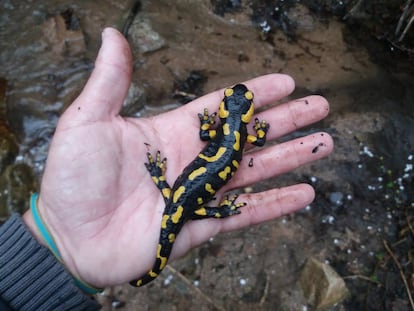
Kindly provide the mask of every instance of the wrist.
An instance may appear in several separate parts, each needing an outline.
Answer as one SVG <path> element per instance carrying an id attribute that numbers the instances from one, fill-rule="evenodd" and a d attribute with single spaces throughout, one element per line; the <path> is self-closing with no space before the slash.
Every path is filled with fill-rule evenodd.
<path id="1" fill-rule="evenodd" d="M 39 243 L 47 248 L 47 245 L 45 241 L 41 235 L 34 221 L 33 216 L 30 210 L 30 209 L 23 214 L 22 218 L 23 222 L 29 230 L 32 235 Z"/>
<path id="2" fill-rule="evenodd" d="M 82 280 L 79 274 L 76 270 L 65 262 L 64 258 L 69 256 L 64 251 L 63 254 L 67 256 L 62 256 L 53 235 L 49 230 L 50 226 L 48 226 L 41 215 L 40 210 L 40 200 L 38 200 L 38 194 L 36 193 L 31 195 L 30 202 L 30 210 L 24 214 L 23 219 L 32 234 L 39 243 L 47 247 L 59 262 L 65 266 L 68 271 L 72 274 L 74 283 L 81 289 L 85 292 L 89 294 L 95 294 L 102 291 L 103 289 L 94 287 L 83 281 Z M 68 259 L 71 259 L 70 255 Z"/>

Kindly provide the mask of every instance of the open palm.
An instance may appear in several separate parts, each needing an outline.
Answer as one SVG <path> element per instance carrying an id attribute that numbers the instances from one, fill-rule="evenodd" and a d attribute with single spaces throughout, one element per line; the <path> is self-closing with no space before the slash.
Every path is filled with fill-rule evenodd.
<path id="1" fill-rule="evenodd" d="M 162 215 L 165 203 L 144 165 L 147 152 L 155 153 L 158 149 L 167 159 L 166 177 L 171 186 L 184 167 L 199 153 L 205 143 L 198 139 L 199 123 L 197 114 L 207 107 L 211 112 L 216 111 L 223 94 L 222 90 L 211 93 L 173 111 L 149 118 L 121 118 L 118 113 L 129 86 L 132 65 L 130 50 L 124 38 L 115 29 L 106 29 L 103 34 L 103 45 L 97 59 L 95 68 L 83 92 L 61 117 L 52 142 L 41 186 L 39 201 L 39 209 L 57 244 L 65 264 L 73 274 L 96 286 L 104 286 L 123 283 L 138 277 L 152 267 L 155 257 Z M 217 233 L 236 229 L 275 218 L 303 207 L 313 201 L 314 193 L 312 187 L 304 183 L 280 189 L 272 189 L 262 193 L 240 195 L 238 202 L 246 202 L 247 206 L 241 208 L 241 214 L 224 219 L 210 219 L 188 222 L 177 237 L 171 258 L 177 258 L 193 247 L 207 240 Z M 249 167 L 245 158 L 233 179 L 217 195 L 218 200 L 225 191 L 251 184 L 293 169 L 301 165 L 325 156 L 331 152 L 333 145 L 330 136 L 324 133 L 316 133 L 298 140 L 255 150 L 250 157 L 254 158 L 254 167 Z M 317 121 L 327 115 L 329 109 L 326 100 L 317 96 L 311 96 L 305 99 L 292 101 L 261 112 L 258 117 L 267 121 L 271 125 L 268 135 L 269 140 L 282 136 L 300 127 Z M 256 107 L 266 105 L 286 96 L 294 90 L 294 83 L 289 76 L 273 74 L 264 76 L 245 82 L 246 86 L 254 92 Z M 311 152 L 315 146 L 320 146 L 319 152 Z"/>

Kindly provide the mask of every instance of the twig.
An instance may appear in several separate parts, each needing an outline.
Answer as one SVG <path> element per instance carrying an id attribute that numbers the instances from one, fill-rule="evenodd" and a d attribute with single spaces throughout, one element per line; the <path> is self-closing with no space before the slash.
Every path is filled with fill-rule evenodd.
<path id="1" fill-rule="evenodd" d="M 398 39 L 399 42 L 403 40 L 406 34 L 410 28 L 412 23 L 414 22 L 414 14 L 413 14 L 410 19 L 407 25 L 404 29 L 404 30 L 401 35 Z"/>
<path id="2" fill-rule="evenodd" d="M 414 49 L 409 49 L 405 47 L 400 45 L 393 41 L 387 38 L 387 41 L 394 47 L 400 50 L 401 51 L 406 52 L 412 54 L 414 54 Z"/>
<path id="3" fill-rule="evenodd" d="M 397 267 L 398 267 L 400 275 L 405 286 L 406 291 L 408 296 L 411 307 L 412 310 L 414 311 L 414 303 L 410 290 L 407 280 L 402 269 L 401 265 L 390 248 L 388 244 L 384 239 L 383 241 L 384 247 L 392 258 Z"/>
<path id="4" fill-rule="evenodd" d="M 205 294 L 189 280 L 182 274 L 170 265 L 168 265 L 167 264 L 166 269 L 170 270 L 173 274 L 177 276 L 190 288 L 194 291 L 210 304 L 216 308 L 216 309 L 221 311 L 225 311 L 225 310 L 222 306 L 218 305 L 209 297 Z"/>
<path id="5" fill-rule="evenodd" d="M 412 0 L 408 0 L 406 5 L 400 18 L 396 28 L 395 35 L 397 36 L 400 32 L 402 25 L 407 16 L 410 9 L 411 4 Z"/>
<path id="6" fill-rule="evenodd" d="M 266 300 L 268 295 L 269 287 L 269 283 L 270 283 L 269 279 L 269 275 L 267 273 L 266 276 L 266 281 L 265 286 L 262 297 L 261 297 L 259 305 L 262 306 Z"/>
<path id="7" fill-rule="evenodd" d="M 413 235 L 414 238 L 414 228 L 411 223 L 410 219 L 407 212 L 406 213 L 406 219 L 407 223 L 412 235 Z"/>
<path id="8" fill-rule="evenodd" d="M 375 280 L 369 277 L 362 275 L 351 275 L 347 276 L 344 276 L 343 279 L 363 279 L 363 280 L 371 282 L 376 284 L 380 286 L 380 287 L 384 286 L 377 280 Z"/>
<path id="9" fill-rule="evenodd" d="M 345 20 L 350 16 L 351 16 L 358 10 L 359 10 L 360 7 L 364 1 L 365 0 L 359 0 L 350 10 L 343 18 L 343 20 Z"/>

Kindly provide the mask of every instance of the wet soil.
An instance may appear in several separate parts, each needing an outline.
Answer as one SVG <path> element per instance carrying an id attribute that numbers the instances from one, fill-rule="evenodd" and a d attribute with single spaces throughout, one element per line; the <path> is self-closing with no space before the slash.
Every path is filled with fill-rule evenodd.
<path id="1" fill-rule="evenodd" d="M 196 308 L 203 310 L 310 310 L 298 284 L 301 269 L 307 258 L 314 257 L 331 265 L 344 279 L 350 291 L 350 297 L 330 310 L 410 310 L 406 287 L 401 278 L 401 273 L 407 276 L 408 290 L 413 290 L 413 229 L 414 91 L 411 71 L 400 69 L 410 67 L 409 56 L 387 52 L 387 45 L 367 30 L 363 36 L 331 14 L 322 19 L 305 5 L 291 5 L 286 12 L 290 21 L 295 21 L 294 36 L 281 26 L 264 35 L 262 26 L 254 24 L 254 8 L 235 1 L 227 1 L 234 6 L 230 11 L 217 6 L 218 1 L 177 1 L 173 4 L 165 0 L 155 2 L 143 1 L 136 16 L 140 21 L 128 33 L 134 56 L 133 86 L 123 111 L 124 115 L 144 116 L 173 108 L 201 94 L 266 73 L 277 72 L 291 74 L 295 79 L 297 87 L 291 98 L 312 94 L 322 94 L 331 103 L 331 115 L 324 121 L 284 137 L 280 141 L 321 130 L 329 132 L 335 138 L 336 150 L 329 158 L 301 168 L 291 173 L 252 186 L 253 192 L 300 182 L 312 183 L 317 192 L 316 200 L 302 211 L 259 226 L 218 236 L 167 267 L 159 279 L 141 289 L 118 285 L 99 298 L 107 311 L 116 308 L 123 310 L 183 310 Z M 87 1 L 44 0 L 33 2 L 0 1 L 0 76 L 8 81 L 7 103 L 9 128 L 19 141 L 19 151 L 14 164 L 28 164 L 40 178 L 51 136 L 59 116 L 81 90 L 91 70 L 100 42 L 100 32 L 105 25 L 122 29 L 134 3 L 107 0 L 97 4 Z M 142 34 L 136 34 L 144 28 L 146 46 L 142 45 Z"/>

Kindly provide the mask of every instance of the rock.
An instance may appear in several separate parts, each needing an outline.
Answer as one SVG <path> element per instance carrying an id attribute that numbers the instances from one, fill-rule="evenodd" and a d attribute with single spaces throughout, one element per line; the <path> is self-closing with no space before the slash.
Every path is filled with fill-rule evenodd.
<path id="1" fill-rule="evenodd" d="M 123 103 L 120 114 L 123 116 L 129 116 L 127 117 L 136 116 L 142 110 L 145 105 L 146 101 L 146 98 L 144 90 L 136 84 L 137 83 L 132 82 L 128 91 L 127 97 L 126 98 Z"/>
<path id="2" fill-rule="evenodd" d="M 330 202 L 336 206 L 342 206 L 343 204 L 344 194 L 340 192 L 333 192 L 329 194 L 329 198 Z"/>
<path id="3" fill-rule="evenodd" d="M 294 22 L 295 24 L 296 30 L 295 28 L 296 34 L 300 34 L 314 30 L 315 26 L 315 22 L 313 17 L 311 13 L 308 8 L 304 5 L 297 4 L 288 10 L 287 15 L 288 19 Z"/>
<path id="4" fill-rule="evenodd" d="M 19 146 L 18 145 L 15 137 L 10 131 L 7 127 L 0 125 L 0 174 L 5 170 L 7 166 L 14 162 L 19 150 Z"/>
<path id="5" fill-rule="evenodd" d="M 343 279 L 328 265 L 320 262 L 314 258 L 309 258 L 305 264 L 300 277 L 300 285 L 309 304 L 313 306 L 317 310 L 324 310 L 341 302 L 347 296 L 349 292 Z"/>
<path id="6" fill-rule="evenodd" d="M 148 20 L 147 20 L 140 15 L 137 15 L 131 25 L 128 31 L 128 37 L 133 48 L 133 50 L 137 50 L 143 53 L 153 52 L 162 48 L 165 46 L 165 40 L 161 36 L 161 35 L 153 30 Z"/>
<path id="7" fill-rule="evenodd" d="M 10 216 L 11 212 L 16 212 L 22 214 L 29 208 L 29 199 L 32 192 L 36 191 L 37 183 L 32 168 L 26 164 L 22 163 L 19 163 L 8 166 L 4 173 L 0 178 L 0 221 L 3 221 Z"/>
<path id="8" fill-rule="evenodd" d="M 52 52 L 58 55 L 80 56 L 86 51 L 86 47 L 84 35 L 80 28 L 78 19 L 72 10 L 67 10 L 48 19 L 41 25 L 44 35 L 47 39 L 49 45 L 50 45 Z"/>

